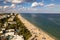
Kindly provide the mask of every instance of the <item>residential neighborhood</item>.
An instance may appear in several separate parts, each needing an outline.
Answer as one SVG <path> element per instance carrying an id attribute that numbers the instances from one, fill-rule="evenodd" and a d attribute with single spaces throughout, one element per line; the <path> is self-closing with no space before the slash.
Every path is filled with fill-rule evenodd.
<path id="1" fill-rule="evenodd" d="M 27 40 L 31 35 L 29 31 L 27 28 L 25 28 L 24 24 L 19 20 L 17 16 L 18 14 L 10 13 L 10 14 L 0 14 L 0 40 Z M 24 32 L 26 31 L 27 33 Z M 29 34 L 29 35 L 28 35 Z M 28 36 L 28 37 L 27 37 Z"/>

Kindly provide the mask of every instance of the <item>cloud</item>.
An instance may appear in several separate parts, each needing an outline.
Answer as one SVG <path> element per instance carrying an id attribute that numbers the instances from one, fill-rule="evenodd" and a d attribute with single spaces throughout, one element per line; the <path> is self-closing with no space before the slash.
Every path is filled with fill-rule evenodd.
<path id="1" fill-rule="evenodd" d="M 42 6 L 44 5 L 43 2 L 38 2 L 40 3 L 34 2 L 33 2 L 31 6 L 31 7 Z"/>
<path id="2" fill-rule="evenodd" d="M 37 0 L 5 0 L 5 2 L 17 3 L 17 4 L 20 3 L 29 2 L 33 2 Z"/>
<path id="3" fill-rule="evenodd" d="M 5 2 L 17 3 L 22 3 L 24 1 L 22 0 L 5 0 Z"/>
<path id="4" fill-rule="evenodd" d="M 9 6 L 7 5 L 3 6 L 3 9 L 14 8 L 17 6 L 14 4 L 13 4 Z"/>
<path id="5" fill-rule="evenodd" d="M 51 9 L 52 10 L 48 9 L 44 9 L 40 8 L 42 9 L 32 8 L 21 8 L 17 10 L 19 11 L 17 12 L 22 13 L 60 13 L 60 10 L 56 10 L 58 11 Z"/>
<path id="6" fill-rule="evenodd" d="M 35 2 L 33 3 L 32 3 L 31 7 L 34 7 L 39 5 L 37 4 L 39 3 Z"/>
<path id="7" fill-rule="evenodd" d="M 17 5 L 13 4 L 9 7 L 15 8 L 16 6 Z"/>
<path id="8" fill-rule="evenodd" d="M 60 13 L 60 5 L 55 5 L 54 3 L 54 8 L 48 8 L 50 7 L 43 8 L 45 7 L 41 8 L 38 8 L 40 9 L 31 7 L 25 8 L 26 7 L 20 8 L 18 10 L 18 12 L 21 13 Z M 52 4 L 51 3 L 51 5 L 52 5 Z"/>
<path id="9" fill-rule="evenodd" d="M 0 5 L 0 12 L 10 13 L 14 11 L 17 11 L 16 7 L 15 9 L 15 4 L 10 5 L 12 6 L 8 6 L 6 5 L 1 7 Z M 2 8 L 3 8 L 3 9 L 2 10 Z"/>
<path id="10" fill-rule="evenodd" d="M 9 6 L 8 5 L 2 6 L 0 6 L 0 12 L 10 12 L 10 13 L 14 10 L 16 10 L 16 6 L 17 5 L 13 4 Z"/>
<path id="11" fill-rule="evenodd" d="M 10 7 L 8 6 L 4 6 L 4 9 Z"/>
<path id="12" fill-rule="evenodd" d="M 40 2 L 39 5 L 42 6 L 44 5 L 43 2 Z"/>
<path id="13" fill-rule="evenodd" d="M 46 7 L 52 8 L 56 5 L 54 4 L 50 4 L 43 6 Z"/>
<path id="14" fill-rule="evenodd" d="M 41 8 L 39 9 L 31 7 L 26 8 L 26 7 L 17 8 L 13 8 L 14 6 L 14 5 L 13 3 L 10 7 L 6 7 L 5 5 L 5 9 L 4 12 L 9 13 L 13 12 L 24 13 L 60 13 L 60 9 L 59 11 L 60 6 L 59 8 L 55 9 L 56 7 L 52 9 L 48 8 L 49 9 L 43 8 L 45 9 Z M 11 8 L 11 6 L 12 6 L 12 7 Z"/>
<path id="15" fill-rule="evenodd" d="M 22 3 L 24 1 L 22 0 L 13 0 L 12 3 Z"/>

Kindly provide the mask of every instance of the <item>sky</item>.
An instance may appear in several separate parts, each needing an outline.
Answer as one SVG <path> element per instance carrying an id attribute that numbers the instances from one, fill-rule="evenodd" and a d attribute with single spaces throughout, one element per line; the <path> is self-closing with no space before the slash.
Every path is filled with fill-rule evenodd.
<path id="1" fill-rule="evenodd" d="M 0 0 L 0 12 L 9 12 L 7 13 L 12 12 L 25 13 L 60 13 L 60 0 Z"/>

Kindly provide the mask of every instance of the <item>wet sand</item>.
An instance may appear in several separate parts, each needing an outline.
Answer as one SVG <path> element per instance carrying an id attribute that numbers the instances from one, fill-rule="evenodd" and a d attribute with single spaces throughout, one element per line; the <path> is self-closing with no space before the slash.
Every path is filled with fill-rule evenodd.
<path id="1" fill-rule="evenodd" d="M 37 27 L 31 23 L 27 20 L 25 19 L 20 15 L 18 15 L 18 18 L 23 22 L 26 27 L 31 33 L 32 34 L 31 38 L 27 39 L 30 40 L 54 40 L 56 39 L 50 36 L 42 30 Z"/>

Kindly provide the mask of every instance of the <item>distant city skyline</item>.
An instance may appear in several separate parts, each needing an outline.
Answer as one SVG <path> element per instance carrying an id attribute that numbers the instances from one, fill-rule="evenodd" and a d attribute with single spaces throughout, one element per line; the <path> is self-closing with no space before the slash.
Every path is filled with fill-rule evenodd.
<path id="1" fill-rule="evenodd" d="M 0 0 L 0 13 L 1 11 L 8 12 L 12 12 L 13 10 L 20 13 L 60 13 L 60 0 Z"/>

